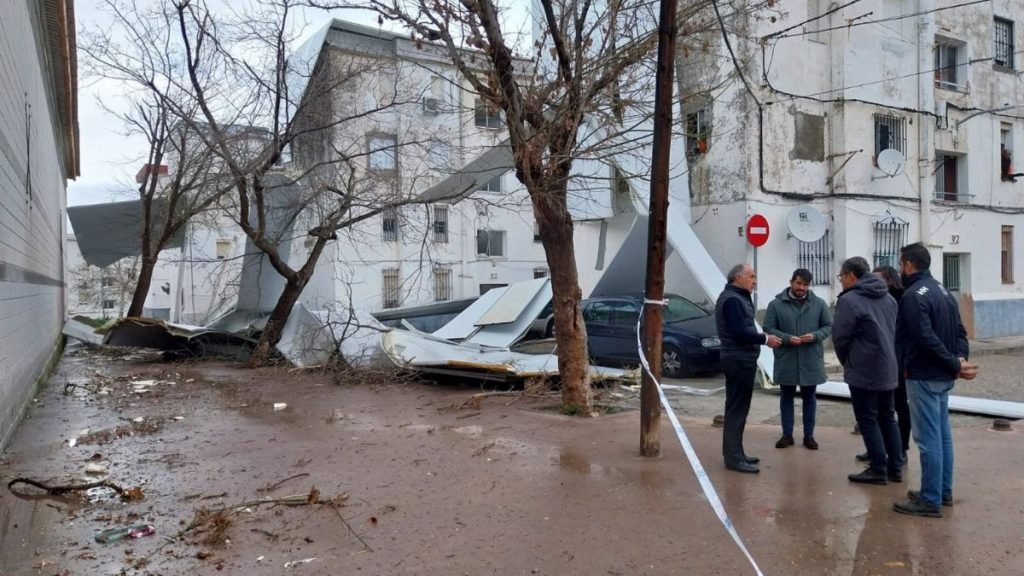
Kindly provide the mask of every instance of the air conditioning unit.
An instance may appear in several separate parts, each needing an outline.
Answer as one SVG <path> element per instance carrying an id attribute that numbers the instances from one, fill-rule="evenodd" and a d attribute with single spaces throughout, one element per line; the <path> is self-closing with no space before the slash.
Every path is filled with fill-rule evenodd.
<path id="1" fill-rule="evenodd" d="M 440 98 L 426 97 L 422 99 L 423 110 L 425 114 L 436 115 L 443 112 L 443 106 Z"/>

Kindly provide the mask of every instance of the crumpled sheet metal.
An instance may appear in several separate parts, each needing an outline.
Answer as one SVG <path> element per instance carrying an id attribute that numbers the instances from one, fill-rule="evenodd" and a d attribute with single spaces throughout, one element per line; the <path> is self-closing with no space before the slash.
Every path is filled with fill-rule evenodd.
<path id="1" fill-rule="evenodd" d="M 381 339 L 381 348 L 394 365 L 401 368 L 414 368 L 425 372 L 474 374 L 500 380 L 558 376 L 558 357 L 552 354 L 528 354 L 467 343 L 455 343 L 425 334 L 407 330 L 393 330 L 384 334 Z M 637 372 L 613 368 L 590 366 L 591 381 L 637 381 Z"/>

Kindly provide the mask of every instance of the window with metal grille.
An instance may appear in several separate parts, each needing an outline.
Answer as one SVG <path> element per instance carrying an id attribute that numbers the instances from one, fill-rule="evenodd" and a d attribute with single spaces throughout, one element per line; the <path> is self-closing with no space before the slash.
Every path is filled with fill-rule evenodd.
<path id="1" fill-rule="evenodd" d="M 873 258 L 875 267 L 884 266 L 892 266 L 898 268 L 900 249 L 907 244 L 907 237 L 910 223 L 894 216 L 890 216 L 873 222 L 874 247 Z"/>
<path id="2" fill-rule="evenodd" d="M 433 219 L 432 223 L 433 239 L 434 243 L 448 243 L 448 219 L 449 210 L 448 206 L 433 206 Z"/>
<path id="3" fill-rule="evenodd" d="M 874 114 L 874 121 L 875 149 L 875 158 L 884 150 L 889 149 L 894 149 L 906 155 L 906 120 L 899 116 L 879 114 Z"/>
<path id="4" fill-rule="evenodd" d="M 435 267 L 433 271 L 434 285 L 434 297 L 435 301 L 446 301 L 451 300 L 452 294 L 451 269 L 447 267 Z"/>
<path id="5" fill-rule="evenodd" d="M 504 250 L 505 232 L 497 230 L 478 230 L 477 235 L 477 252 L 479 256 L 496 257 L 501 257 L 505 255 Z"/>
<path id="6" fill-rule="evenodd" d="M 493 178 L 483 185 L 479 190 L 481 192 L 495 193 L 499 193 L 503 191 L 503 174 Z"/>
<path id="7" fill-rule="evenodd" d="M 480 99 L 476 99 L 474 108 L 475 124 L 478 127 L 493 129 L 501 128 L 502 120 L 500 109 L 489 104 Z"/>
<path id="8" fill-rule="evenodd" d="M 832 239 L 830 230 L 826 230 L 823 236 L 818 240 L 811 242 L 798 241 L 798 252 L 797 261 L 798 267 L 809 270 L 812 275 L 812 285 L 826 285 L 830 283 L 833 254 Z"/>
<path id="9" fill-rule="evenodd" d="M 401 297 L 401 289 L 400 270 L 396 268 L 391 268 L 382 270 L 382 288 L 383 308 L 396 308 L 400 305 Z"/>
<path id="10" fill-rule="evenodd" d="M 705 154 L 708 148 L 711 129 L 710 114 L 706 107 L 686 115 L 686 154 L 690 157 Z"/>
<path id="11" fill-rule="evenodd" d="M 953 43 L 937 40 L 935 50 L 935 62 L 934 64 L 936 85 L 943 88 L 958 89 L 961 83 L 958 75 L 959 55 L 960 47 Z"/>
<path id="12" fill-rule="evenodd" d="M 943 254 L 943 285 L 948 291 L 955 292 L 961 291 L 960 254 Z"/>
<path id="13" fill-rule="evenodd" d="M 1014 23 L 1010 20 L 996 17 L 994 20 L 994 62 L 995 66 L 1010 69 L 1014 69 Z"/>
<path id="14" fill-rule="evenodd" d="M 538 267 L 533 269 L 533 275 L 534 279 L 546 278 L 548 275 L 548 269 L 543 267 Z"/>
<path id="15" fill-rule="evenodd" d="M 1010 284 L 1014 283 L 1013 268 L 1013 226 L 1005 225 L 1001 229 L 1001 276 L 1003 284 Z"/>
<path id="16" fill-rule="evenodd" d="M 381 212 L 382 220 L 382 236 L 384 241 L 397 241 L 399 238 L 399 221 L 397 209 L 393 208 L 386 208 Z"/>

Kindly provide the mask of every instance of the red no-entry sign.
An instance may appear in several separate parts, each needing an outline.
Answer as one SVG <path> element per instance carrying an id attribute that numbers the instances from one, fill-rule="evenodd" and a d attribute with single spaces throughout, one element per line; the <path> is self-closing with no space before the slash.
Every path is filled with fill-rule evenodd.
<path id="1" fill-rule="evenodd" d="M 769 237 L 769 225 L 767 220 L 763 215 L 755 214 L 747 221 L 746 234 L 748 241 L 752 246 L 759 247 L 764 245 L 767 241 Z"/>

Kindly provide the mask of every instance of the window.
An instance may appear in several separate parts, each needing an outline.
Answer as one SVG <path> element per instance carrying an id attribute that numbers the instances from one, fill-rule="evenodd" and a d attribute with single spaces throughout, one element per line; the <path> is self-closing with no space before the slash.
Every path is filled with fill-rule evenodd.
<path id="1" fill-rule="evenodd" d="M 102 306 L 104 310 L 112 309 L 116 308 L 116 301 L 113 299 L 104 299 L 102 302 Z"/>
<path id="2" fill-rule="evenodd" d="M 400 270 L 396 268 L 391 268 L 382 270 L 382 286 L 383 308 L 397 308 L 400 304 L 400 298 L 401 294 L 400 285 Z"/>
<path id="3" fill-rule="evenodd" d="M 394 172 L 397 168 L 397 144 L 395 136 L 391 135 L 370 135 L 368 139 L 369 156 L 368 161 L 368 169 L 377 172 Z"/>
<path id="4" fill-rule="evenodd" d="M 397 241 L 399 238 L 399 222 L 397 209 L 393 208 L 387 208 L 382 211 L 382 232 L 383 240 L 391 242 Z"/>
<path id="5" fill-rule="evenodd" d="M 708 148 L 711 128 L 709 111 L 706 107 L 686 115 L 686 154 L 690 157 L 705 154 Z"/>
<path id="6" fill-rule="evenodd" d="M 996 67 L 1001 67 L 1007 69 L 1014 69 L 1014 26 L 1012 21 L 996 17 L 994 21 L 994 63 Z"/>
<path id="7" fill-rule="evenodd" d="M 436 267 L 433 272 L 434 282 L 434 297 L 435 301 L 447 301 L 452 299 L 451 269 L 446 267 Z"/>
<path id="8" fill-rule="evenodd" d="M 225 259 L 231 257 L 231 252 L 232 242 L 229 240 L 217 240 L 216 245 L 216 259 Z"/>
<path id="9" fill-rule="evenodd" d="M 479 256 L 494 257 L 501 257 L 505 255 L 504 250 L 505 232 L 496 230 L 478 230 L 477 235 L 477 252 Z"/>
<path id="10" fill-rule="evenodd" d="M 874 241 L 874 267 L 883 266 L 892 266 L 898 268 L 900 250 L 902 246 L 906 245 L 909 228 L 908 222 L 894 216 L 889 216 L 878 220 L 873 223 Z"/>
<path id="11" fill-rule="evenodd" d="M 936 85 L 942 88 L 953 89 L 959 89 L 963 85 L 966 78 L 960 78 L 959 71 L 961 46 L 953 42 L 937 39 L 935 50 L 935 60 L 934 64 Z"/>
<path id="12" fill-rule="evenodd" d="M 951 202 L 965 202 L 969 196 L 962 189 L 961 183 L 965 181 L 964 176 L 965 156 L 940 153 L 936 158 L 935 185 L 935 200 Z"/>
<path id="13" fill-rule="evenodd" d="M 894 149 L 905 155 L 906 153 L 906 119 L 892 115 L 874 114 L 875 158 L 884 150 L 889 149 Z"/>
<path id="14" fill-rule="evenodd" d="M 1005 182 L 1016 182 L 1013 165 L 1013 128 L 1012 124 L 1006 123 L 1001 123 L 1000 136 L 1000 179 Z"/>
<path id="15" fill-rule="evenodd" d="M 503 174 L 495 177 L 490 180 L 479 189 L 480 192 L 497 193 L 501 193 L 503 190 Z"/>
<path id="16" fill-rule="evenodd" d="M 798 241 L 798 252 L 797 261 L 798 267 L 809 270 L 812 275 L 812 285 L 829 285 L 831 276 L 833 252 L 832 241 L 830 230 L 826 230 L 823 236 L 818 240 L 811 242 Z"/>
<path id="17" fill-rule="evenodd" d="M 542 243 L 542 237 L 539 230 L 539 225 L 535 222 L 533 226 L 533 243 Z"/>
<path id="18" fill-rule="evenodd" d="M 943 254 L 943 285 L 949 292 L 961 292 L 961 270 L 960 263 L 961 261 L 960 254 Z"/>
<path id="19" fill-rule="evenodd" d="M 548 269 L 543 267 L 538 267 L 533 269 L 533 278 L 535 279 L 546 278 L 548 275 Z"/>
<path id="20" fill-rule="evenodd" d="M 432 223 L 433 239 L 434 243 L 448 243 L 448 206 L 433 206 L 433 219 Z"/>
<path id="21" fill-rule="evenodd" d="M 1014 283 L 1013 274 L 1013 226 L 1004 225 L 1001 229 L 1001 275 L 1003 284 L 1010 284 Z"/>
<path id="22" fill-rule="evenodd" d="M 497 129 L 501 127 L 502 121 L 501 111 L 497 108 L 487 103 L 480 99 L 476 99 L 474 108 L 475 116 L 475 125 L 478 127 L 493 129 Z"/>
<path id="23" fill-rule="evenodd" d="M 828 5 L 825 0 L 807 0 L 807 22 L 805 26 L 805 31 L 809 40 L 820 42 L 824 42 L 825 38 L 822 30 L 828 27 L 829 17 L 821 17 L 823 12 L 822 8 L 822 4 Z"/>
<path id="24" fill-rule="evenodd" d="M 617 326 L 635 329 L 639 319 L 640 312 L 636 305 L 623 301 L 610 300 L 594 302 L 584 309 L 584 319 L 585 323 L 594 325 Z"/>
<path id="25" fill-rule="evenodd" d="M 114 284 L 114 280 L 113 276 L 103 275 L 101 282 L 102 287 L 112 287 Z"/>
<path id="26" fill-rule="evenodd" d="M 487 283 L 479 285 L 479 294 L 483 295 L 489 291 L 495 289 L 507 287 L 509 285 L 502 283 Z"/>

